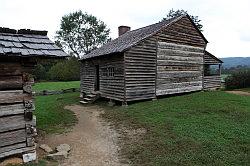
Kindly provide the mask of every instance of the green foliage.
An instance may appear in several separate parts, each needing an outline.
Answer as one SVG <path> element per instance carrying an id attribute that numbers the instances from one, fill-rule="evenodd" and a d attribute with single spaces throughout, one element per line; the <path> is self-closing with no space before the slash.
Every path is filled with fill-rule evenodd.
<path id="1" fill-rule="evenodd" d="M 48 75 L 49 80 L 60 81 L 72 81 L 79 80 L 80 78 L 80 63 L 77 58 L 73 57 L 72 57 L 67 60 L 59 62 L 55 65 L 49 70 Z"/>
<path id="2" fill-rule="evenodd" d="M 42 62 L 39 64 L 38 64 L 33 73 L 34 77 L 36 81 L 75 81 L 80 79 L 80 63 L 76 57 L 71 57 L 69 58 L 64 60 L 50 61 Z"/>
<path id="3" fill-rule="evenodd" d="M 38 64 L 33 72 L 33 73 L 35 80 L 45 80 L 46 78 L 46 71 L 45 67 L 41 64 Z"/>
<path id="4" fill-rule="evenodd" d="M 188 13 L 189 12 L 182 9 L 180 11 L 179 9 L 177 10 L 171 9 L 167 15 L 166 18 L 163 19 L 168 19 L 176 17 L 183 15 L 188 14 L 195 24 L 200 31 L 204 31 L 202 30 L 203 26 L 200 22 L 202 21 L 198 18 L 198 16 L 189 15 Z"/>
<path id="5" fill-rule="evenodd" d="M 228 68 L 226 68 L 222 67 L 222 73 L 225 74 L 231 74 L 242 71 L 249 70 L 250 70 L 250 67 L 245 65 L 244 66 L 240 65 L 237 66 Z"/>
<path id="6" fill-rule="evenodd" d="M 36 105 L 36 109 L 35 114 L 37 118 L 37 128 L 48 133 L 60 133 L 65 131 L 70 127 L 75 124 L 76 120 L 77 121 L 76 117 L 74 113 L 68 110 L 63 109 L 66 105 L 75 104 L 79 102 L 79 93 L 69 93 L 61 95 L 41 96 L 37 96 L 35 99 Z"/>
<path id="7" fill-rule="evenodd" d="M 78 56 L 83 55 L 88 53 L 92 50 L 102 45 L 110 40 L 110 39 L 109 35 L 110 31 L 104 23 L 103 21 L 98 20 L 95 16 L 85 13 L 84 13 L 80 10 L 63 16 L 61 20 L 60 30 L 57 33 L 56 39 L 59 40 L 56 42 L 61 44 L 58 44 L 62 46 L 67 50 L 69 50 L 74 53 L 74 55 Z"/>
<path id="8" fill-rule="evenodd" d="M 135 134 L 134 138 L 125 135 L 123 139 L 121 153 L 125 156 L 133 163 L 130 165 L 145 165 L 149 166 L 162 165 L 247 165 L 249 161 L 250 133 L 250 97 L 231 94 L 220 91 L 215 92 L 200 92 L 173 97 L 169 97 L 155 101 L 142 102 L 130 105 L 126 108 L 122 107 L 118 107 L 105 111 L 104 117 L 119 126 L 135 129 L 145 128 L 146 134 Z M 126 133 L 123 129 L 121 133 Z"/>
<path id="9" fill-rule="evenodd" d="M 242 70 L 238 72 L 236 72 L 232 74 L 225 79 L 225 83 L 226 89 L 234 89 L 245 88 L 250 87 L 250 69 L 246 69 L 248 70 Z"/>
<path id="10" fill-rule="evenodd" d="M 33 90 L 36 92 L 42 91 L 45 90 L 59 90 L 63 89 L 76 88 L 80 88 L 80 81 L 69 81 L 67 82 L 43 82 L 37 83 L 33 86 Z"/>

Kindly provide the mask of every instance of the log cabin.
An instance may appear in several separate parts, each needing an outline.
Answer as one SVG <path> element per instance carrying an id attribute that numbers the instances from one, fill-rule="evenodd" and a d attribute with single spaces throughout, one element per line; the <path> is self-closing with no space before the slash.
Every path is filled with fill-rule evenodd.
<path id="1" fill-rule="evenodd" d="M 81 60 L 81 97 L 86 96 L 81 103 L 86 103 L 91 100 L 88 96 L 93 96 L 93 92 L 97 92 L 102 97 L 123 102 L 126 105 L 128 101 L 133 101 L 147 99 L 153 99 L 163 95 L 197 91 L 208 89 L 219 88 L 221 84 L 220 79 L 220 70 L 222 61 L 210 53 L 205 50 L 208 42 L 201 32 L 187 14 L 181 16 L 169 19 L 144 27 L 130 31 L 130 27 L 126 26 L 119 26 L 118 31 L 119 37 L 85 55 Z M 217 68 L 210 67 L 215 65 Z M 212 70 L 216 72 L 211 73 Z"/>
<path id="2" fill-rule="evenodd" d="M 32 78 L 30 73 L 37 63 L 38 60 L 52 58 L 63 58 L 67 56 L 67 54 L 54 44 L 47 36 L 47 31 L 39 31 L 23 29 L 17 30 L 6 28 L 0 28 L 0 159 L 15 154 L 24 154 L 31 153 L 35 154 L 35 145 L 34 138 L 36 134 L 36 118 L 33 114 L 35 107 L 32 95 L 32 85 L 34 81 Z"/>

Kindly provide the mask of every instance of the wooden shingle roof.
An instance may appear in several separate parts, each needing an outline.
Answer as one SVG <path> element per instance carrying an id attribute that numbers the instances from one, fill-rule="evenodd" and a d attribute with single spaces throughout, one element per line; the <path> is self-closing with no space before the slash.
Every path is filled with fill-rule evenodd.
<path id="1" fill-rule="evenodd" d="M 47 36 L 47 31 L 38 31 L 26 29 L 17 30 L 6 28 L 1 28 L 0 26 L 0 56 L 12 56 L 33 57 L 64 57 L 68 56 L 62 49 L 55 45 L 55 43 L 50 40 Z"/>
<path id="2" fill-rule="evenodd" d="M 165 20 L 162 21 L 151 25 L 127 32 L 115 39 L 105 44 L 101 47 L 94 50 L 88 54 L 84 55 L 81 59 L 87 59 L 99 56 L 104 55 L 121 52 L 123 52 L 127 50 L 141 41 L 155 34 L 164 28 L 165 28 L 183 17 L 188 17 L 200 34 L 203 39 L 207 42 L 207 41 L 200 31 L 198 29 L 191 19 L 188 15 L 183 15 L 181 16 Z"/>
<path id="3" fill-rule="evenodd" d="M 209 52 L 207 51 L 205 51 L 205 55 L 209 56 L 210 57 L 219 63 L 223 63 L 224 62 Z"/>

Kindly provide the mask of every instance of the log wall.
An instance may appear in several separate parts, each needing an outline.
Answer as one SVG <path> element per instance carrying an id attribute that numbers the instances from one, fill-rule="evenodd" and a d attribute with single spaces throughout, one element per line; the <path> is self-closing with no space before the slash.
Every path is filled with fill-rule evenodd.
<path id="1" fill-rule="evenodd" d="M 200 90 L 202 89 L 203 66 L 203 48 L 178 44 L 162 42 L 158 42 L 157 61 L 157 72 L 156 95 L 162 95 L 178 93 L 188 92 Z"/>
<path id="2" fill-rule="evenodd" d="M 145 99 L 156 98 L 155 94 L 156 72 L 156 37 L 152 37 L 147 39 L 125 52 L 124 60 L 125 64 L 125 91 L 126 101 L 129 101 Z"/>
<path id="3" fill-rule="evenodd" d="M 158 40 L 157 57 L 157 74 L 156 91 L 156 95 L 162 95 L 195 91 L 202 90 L 203 72 L 203 61 L 204 51 L 206 46 L 206 42 L 199 33 L 187 17 L 184 17 L 174 23 L 169 27 L 156 34 Z"/>
<path id="4" fill-rule="evenodd" d="M 219 69 L 220 71 L 219 75 L 204 76 L 204 81 L 203 86 L 204 90 L 214 89 L 221 88 L 221 62 L 219 61 L 211 55 L 211 57 L 209 54 L 205 54 L 204 57 L 204 65 L 219 65 Z"/>
<path id="5" fill-rule="evenodd" d="M 99 84 L 100 88 L 99 91 L 102 97 L 106 97 L 107 98 L 122 101 L 124 100 L 124 67 L 123 54 L 114 54 L 116 55 L 112 55 L 95 59 L 87 60 L 82 61 L 81 78 L 81 91 L 87 94 L 95 90 L 96 74 L 96 67 L 94 66 L 98 65 L 99 67 Z M 108 74 L 108 68 L 113 68 L 113 75 Z"/>
<path id="6" fill-rule="evenodd" d="M 31 85 L 33 81 L 29 76 L 27 72 L 34 64 L 26 60 L 24 61 L 19 60 L 19 62 L 3 59 L 5 60 L 0 59 L 0 158 L 15 154 L 24 153 L 35 150 L 35 146 L 34 137 L 36 134 L 36 119 L 34 115 L 33 117 L 34 106 L 32 98 L 32 89 Z"/>
<path id="7" fill-rule="evenodd" d="M 88 94 L 93 91 L 94 91 L 95 81 L 95 68 L 94 63 L 91 62 L 93 61 L 87 60 L 81 62 L 80 77 L 81 83 L 80 85 L 81 93 L 84 93 Z"/>
<path id="8" fill-rule="evenodd" d="M 204 76 L 204 83 L 203 87 L 204 85 L 204 90 L 213 89 L 221 88 L 221 76 L 219 75 L 215 76 Z"/>

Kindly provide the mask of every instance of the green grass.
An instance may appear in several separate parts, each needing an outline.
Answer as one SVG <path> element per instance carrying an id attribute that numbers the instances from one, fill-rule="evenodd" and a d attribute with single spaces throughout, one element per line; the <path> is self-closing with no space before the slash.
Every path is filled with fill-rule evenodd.
<path id="1" fill-rule="evenodd" d="M 246 165 L 250 163 L 250 97 L 230 94 L 220 91 L 215 92 L 200 92 L 179 96 L 160 99 L 153 101 L 142 102 L 130 105 L 126 108 L 118 107 L 105 111 L 104 117 L 117 125 L 125 126 L 129 128 L 145 128 L 148 132 L 139 139 L 131 139 L 124 137 L 124 141 L 122 144 L 122 156 L 126 156 L 134 165 L 205 165 Z"/>
<path id="2" fill-rule="evenodd" d="M 60 133 L 65 131 L 73 125 L 74 125 L 77 120 L 76 117 L 73 112 L 64 109 L 64 106 L 73 104 L 77 104 L 79 101 L 79 93 L 75 92 L 77 93 L 68 93 L 61 95 L 40 96 L 35 97 L 36 109 L 35 114 L 37 118 L 37 125 L 38 129 L 45 131 L 47 133 Z"/>
<path id="3" fill-rule="evenodd" d="M 70 81 L 68 82 L 43 82 L 37 83 L 33 86 L 33 90 L 37 92 L 44 90 L 58 90 L 72 88 L 80 88 L 80 81 Z"/>

